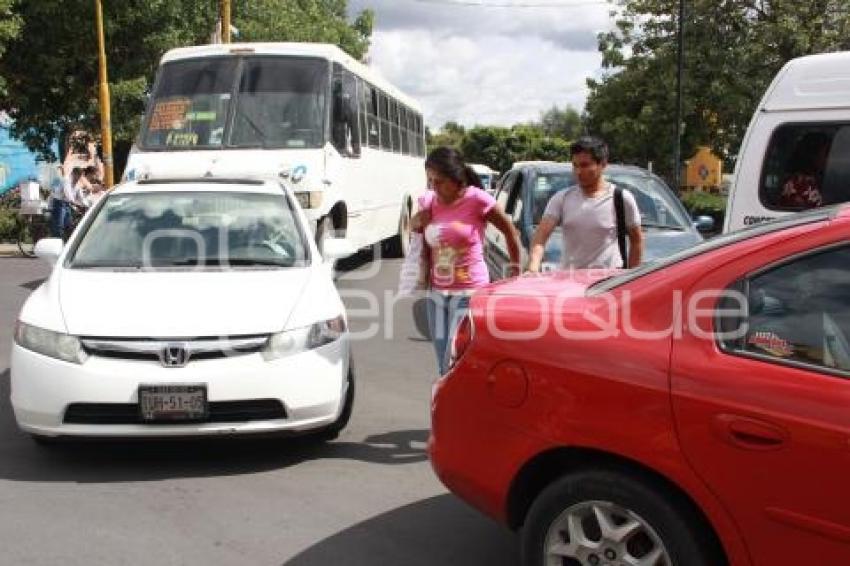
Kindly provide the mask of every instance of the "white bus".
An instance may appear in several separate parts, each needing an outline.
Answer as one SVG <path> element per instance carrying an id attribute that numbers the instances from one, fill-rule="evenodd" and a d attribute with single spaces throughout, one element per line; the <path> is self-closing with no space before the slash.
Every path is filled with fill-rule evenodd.
<path id="1" fill-rule="evenodd" d="M 427 187 L 424 170 L 425 140 L 421 110 L 418 104 L 334 45 L 301 43 L 246 43 L 197 46 L 170 50 L 162 58 L 140 135 L 125 168 L 124 179 L 206 176 L 239 178 L 277 176 L 291 185 L 320 240 L 333 229 L 361 248 L 389 238 L 390 252 L 397 256 L 406 253 L 410 216 L 418 195 Z"/>

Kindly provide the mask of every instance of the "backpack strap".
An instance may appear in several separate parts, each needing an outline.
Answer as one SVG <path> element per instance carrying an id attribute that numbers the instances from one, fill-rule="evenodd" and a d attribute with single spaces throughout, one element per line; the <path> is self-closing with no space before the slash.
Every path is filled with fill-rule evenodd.
<path id="1" fill-rule="evenodd" d="M 624 268 L 628 268 L 628 254 L 626 244 L 626 238 L 627 234 L 625 216 L 623 190 L 620 186 L 615 186 L 614 193 L 614 201 L 616 217 L 616 226 L 618 245 Z"/>

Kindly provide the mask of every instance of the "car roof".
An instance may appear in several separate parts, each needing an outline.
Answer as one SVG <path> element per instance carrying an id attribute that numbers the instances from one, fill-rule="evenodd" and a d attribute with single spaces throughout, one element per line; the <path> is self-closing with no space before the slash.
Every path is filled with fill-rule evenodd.
<path id="1" fill-rule="evenodd" d="M 839 218 L 843 221 L 850 217 L 850 204 L 845 203 L 799 212 L 717 236 L 691 248 L 687 248 L 668 257 L 621 273 L 594 286 L 593 292 L 598 293 L 610 291 L 620 286 L 670 266 L 703 254 L 734 245 L 742 241 L 774 233 L 804 225 L 827 221 Z"/>
<path id="2" fill-rule="evenodd" d="M 125 194 L 159 192 L 237 192 L 267 194 L 282 194 L 286 191 L 284 187 L 279 181 L 272 179 L 243 179 L 202 177 L 204 178 L 157 178 L 125 182 L 113 188 L 111 192 L 115 194 Z"/>
<path id="3" fill-rule="evenodd" d="M 571 172 L 573 168 L 571 163 L 564 162 L 544 161 L 526 161 L 515 163 L 511 170 L 530 170 L 547 173 L 556 172 Z M 604 171 L 614 173 L 628 173 L 650 177 L 656 177 L 655 174 L 641 167 L 634 165 L 614 163 L 609 163 Z"/>

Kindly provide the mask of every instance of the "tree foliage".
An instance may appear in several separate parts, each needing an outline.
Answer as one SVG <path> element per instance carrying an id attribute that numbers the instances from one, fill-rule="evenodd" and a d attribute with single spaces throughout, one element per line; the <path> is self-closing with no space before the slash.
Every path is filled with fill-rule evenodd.
<path id="1" fill-rule="evenodd" d="M 428 135 L 427 140 L 429 149 L 443 145 L 455 147 L 461 150 L 468 162 L 485 164 L 499 171 L 508 171 L 514 162 L 524 160 L 537 160 L 568 161 L 570 142 L 580 135 L 583 129 L 581 116 L 576 110 L 568 106 L 563 109 L 554 106 L 541 114 L 539 121 L 525 124 L 517 124 L 510 127 L 490 126 L 477 126 L 468 129 L 455 122 L 447 122 L 438 133 Z"/>
<path id="2" fill-rule="evenodd" d="M 20 24 L 19 34 L 12 33 L 0 62 L 0 76 L 6 79 L 7 89 L 0 99 L 0 110 L 7 111 L 14 120 L 13 134 L 26 142 L 31 148 L 49 156 L 51 144 L 70 128 L 81 126 L 99 132 L 97 39 L 95 30 L 94 3 L 90 0 L 46 0 L 30 1 L 0 0 L 0 15 L 8 4 L 14 20 Z M 150 89 L 158 62 L 164 52 L 175 47 L 207 43 L 215 27 L 220 1 L 214 0 L 103 0 L 105 31 L 112 105 L 112 121 L 117 163 L 136 137 L 144 104 L 144 93 Z M 233 24 L 240 30 L 239 41 L 315 41 L 335 43 L 360 59 L 367 49 L 372 26 L 372 13 L 362 12 L 351 25 L 346 20 L 346 0 L 233 0 Z M 7 26 L 5 18 L 0 25 L 0 49 Z"/>
<path id="3" fill-rule="evenodd" d="M 18 35 L 20 31 L 21 23 L 20 17 L 13 11 L 13 7 L 17 0 L 0 0 L 0 60 L 2 60 L 7 43 Z M 0 97 L 5 93 L 5 80 L 0 72 Z"/>
<path id="4" fill-rule="evenodd" d="M 845 0 L 686 0 L 683 155 L 690 155 L 697 145 L 709 145 L 730 163 L 737 151 L 750 119 L 764 91 L 776 73 L 788 60 L 802 55 L 850 48 L 850 13 Z M 652 160 L 660 171 L 671 175 L 674 167 L 676 98 L 676 18 L 679 0 L 616 0 L 622 9 L 613 32 L 599 35 L 599 45 L 606 74 L 601 80 L 589 80 L 590 93 L 586 108 L 586 125 L 591 132 L 602 136 L 610 143 L 614 160 L 644 165 Z"/>

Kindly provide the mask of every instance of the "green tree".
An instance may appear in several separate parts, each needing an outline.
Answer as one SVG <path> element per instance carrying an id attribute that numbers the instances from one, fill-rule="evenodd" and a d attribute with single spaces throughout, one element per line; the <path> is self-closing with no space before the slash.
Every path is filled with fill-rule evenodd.
<path id="1" fill-rule="evenodd" d="M 39 0 L 12 3 L 12 14 L 21 24 L 20 33 L 8 42 L 7 51 L 0 60 L 0 76 L 7 80 L 7 90 L 0 99 L 0 110 L 7 111 L 14 120 L 13 134 L 49 157 L 51 144 L 70 128 L 81 126 L 99 132 L 99 116 L 97 106 L 97 47 L 92 0 Z M 120 2 L 106 0 L 104 11 L 117 173 L 119 164 L 137 134 L 144 105 L 144 93 L 150 89 L 158 62 L 164 52 L 175 47 L 208 43 L 218 16 L 219 0 L 124 0 Z M 346 0 L 235 0 L 233 4 L 234 23 L 241 33 L 239 39 L 250 41 L 323 41 L 337 44 L 360 59 L 367 50 L 373 15 L 368 11 L 361 13 L 351 25 L 346 22 Z"/>
<path id="2" fill-rule="evenodd" d="M 17 37 L 20 31 L 21 23 L 20 17 L 12 10 L 17 0 L 0 0 L 0 59 L 2 61 L 7 42 Z M 1 72 L 0 75 L 0 97 L 5 93 L 5 81 Z"/>
<path id="3" fill-rule="evenodd" d="M 435 133 L 428 130 L 426 137 L 427 149 L 429 152 L 436 147 L 443 146 L 448 146 L 460 149 L 464 138 L 466 134 L 465 128 L 461 125 L 455 122 L 447 122 L 440 130 Z"/>
<path id="4" fill-rule="evenodd" d="M 684 128 L 683 155 L 688 156 L 697 145 L 708 144 L 730 164 L 757 104 L 774 75 L 789 59 L 808 54 L 850 48 L 850 15 L 846 0 L 686 0 Z M 614 31 L 600 35 L 599 45 L 606 74 L 601 80 L 588 80 L 590 91 L 586 108 L 586 122 L 588 130 L 607 138 L 614 160 L 642 164 L 652 160 L 662 173 L 672 174 L 675 143 L 676 23 L 678 0 L 616 0 L 622 9 Z"/>
<path id="5" fill-rule="evenodd" d="M 358 60 L 363 59 L 368 49 L 374 22 L 373 12 L 366 10 L 360 13 L 351 24 L 347 19 L 347 0 L 235 0 L 234 9 L 234 24 L 239 31 L 238 41 L 275 41 L 318 42 L 336 44 Z"/>
<path id="6" fill-rule="evenodd" d="M 582 131 L 582 119 L 580 113 L 570 106 L 560 109 L 557 105 L 553 105 L 551 108 L 541 113 L 540 121 L 539 123 L 544 133 L 548 136 L 559 138 L 566 140 L 572 140 L 578 137 Z"/>
<path id="7" fill-rule="evenodd" d="M 442 145 L 447 145 L 461 149 L 467 162 L 484 164 L 503 172 L 509 169 L 514 162 L 522 160 L 542 160 L 565 161 L 569 155 L 569 140 L 547 135 L 540 124 L 518 124 L 510 127 L 490 126 L 477 126 L 467 129 L 452 121 L 443 126 L 440 132 L 431 136 L 429 142 L 429 149 Z"/>

